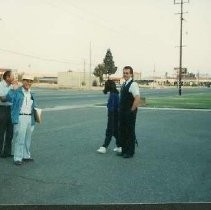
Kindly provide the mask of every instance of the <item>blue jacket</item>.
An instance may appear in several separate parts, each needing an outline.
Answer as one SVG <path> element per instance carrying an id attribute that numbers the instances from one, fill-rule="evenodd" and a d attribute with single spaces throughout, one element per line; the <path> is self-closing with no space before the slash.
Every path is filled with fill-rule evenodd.
<path id="1" fill-rule="evenodd" d="M 12 123 L 14 124 L 18 124 L 19 120 L 19 116 L 20 112 L 23 102 L 24 98 L 24 94 L 22 90 L 22 87 L 17 88 L 19 89 L 14 90 L 10 90 L 6 96 L 6 100 L 12 103 L 11 110 L 11 115 Z M 32 125 L 36 124 L 35 123 L 34 112 L 34 107 L 36 107 L 36 102 L 34 98 L 34 94 L 32 92 L 31 95 L 31 99 L 33 100 L 32 107 L 32 113 L 31 117 L 32 121 Z"/>
<path id="2" fill-rule="evenodd" d="M 119 111 L 118 110 L 119 106 L 119 95 L 120 94 L 111 92 L 108 99 L 107 107 L 109 112 Z"/>

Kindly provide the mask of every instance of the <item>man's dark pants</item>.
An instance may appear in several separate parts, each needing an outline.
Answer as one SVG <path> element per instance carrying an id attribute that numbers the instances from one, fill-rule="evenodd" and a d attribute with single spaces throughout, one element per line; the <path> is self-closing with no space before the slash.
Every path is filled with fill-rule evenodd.
<path id="1" fill-rule="evenodd" d="M 135 143 L 136 139 L 135 130 L 135 124 L 136 120 L 137 110 L 133 111 L 129 110 L 120 110 L 119 117 L 119 138 L 121 143 L 122 149 L 122 154 L 127 154 L 125 155 L 133 156 L 135 152 Z"/>
<path id="2" fill-rule="evenodd" d="M 13 135 L 13 125 L 11 119 L 11 107 L 9 106 L 0 106 L 0 152 L 1 156 L 7 156 L 11 155 L 11 147 Z"/>

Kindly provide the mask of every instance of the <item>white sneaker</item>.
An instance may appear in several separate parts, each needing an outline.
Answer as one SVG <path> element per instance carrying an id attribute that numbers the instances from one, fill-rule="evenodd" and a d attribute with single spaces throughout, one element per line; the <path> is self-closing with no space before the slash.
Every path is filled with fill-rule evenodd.
<path id="1" fill-rule="evenodd" d="M 105 147 L 101 147 L 96 151 L 99 153 L 105 154 L 106 152 L 106 148 Z"/>
<path id="2" fill-rule="evenodd" d="M 122 148 L 120 147 L 116 147 L 112 150 L 115 152 L 121 153 L 122 152 Z"/>

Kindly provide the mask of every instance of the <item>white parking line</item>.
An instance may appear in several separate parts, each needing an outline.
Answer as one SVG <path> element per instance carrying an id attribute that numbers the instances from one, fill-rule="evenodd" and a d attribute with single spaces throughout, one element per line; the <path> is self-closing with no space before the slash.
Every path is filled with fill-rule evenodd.
<path id="1" fill-rule="evenodd" d="M 103 108 L 107 107 L 104 105 L 88 104 L 84 104 L 82 105 L 78 105 L 62 106 L 58 106 L 50 108 L 44 108 L 43 111 L 58 111 L 72 109 L 85 108 L 89 108 L 93 107 L 98 108 Z M 139 107 L 139 109 L 144 110 L 161 110 L 166 111 L 164 110 L 171 111 L 194 111 L 207 112 L 211 112 L 211 109 L 193 109 L 177 108 L 165 108 L 149 107 Z"/>
<path id="2" fill-rule="evenodd" d="M 207 112 L 211 112 L 211 109 L 192 109 L 178 108 L 163 108 L 149 107 L 141 107 L 138 109 L 153 110 L 164 110 L 179 111 L 198 111 Z"/>
<path id="3" fill-rule="evenodd" d="M 95 105 L 91 104 L 86 104 L 82 105 L 78 105 L 64 106 L 58 106 L 50 108 L 44 108 L 41 110 L 46 111 L 48 112 L 49 111 L 58 111 L 72 109 L 81 108 L 85 108 L 92 107 Z"/>

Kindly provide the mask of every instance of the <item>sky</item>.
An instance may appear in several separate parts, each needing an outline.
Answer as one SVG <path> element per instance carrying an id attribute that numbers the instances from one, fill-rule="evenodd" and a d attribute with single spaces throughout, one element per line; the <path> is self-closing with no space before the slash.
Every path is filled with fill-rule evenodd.
<path id="1" fill-rule="evenodd" d="M 179 49 L 180 15 L 176 14 L 180 12 L 180 6 L 174 4 L 174 0 L 0 0 L 0 68 L 9 68 L 16 69 L 20 72 L 35 72 L 42 75 L 55 75 L 59 72 L 71 70 L 76 71 L 84 71 L 84 65 L 87 72 L 93 71 L 96 66 L 103 62 L 107 49 L 111 49 L 115 64 L 118 68 L 117 73 L 121 74 L 123 66 L 129 65 L 133 67 L 134 71 L 141 72 L 143 78 L 152 75 L 154 70 L 155 76 L 164 75 L 167 71 L 169 75 L 174 74 L 174 67 L 179 67 Z M 186 67 L 189 72 L 211 75 L 211 0 L 190 0 L 190 2 L 184 5 L 184 12 L 183 31 L 183 67 Z"/>

